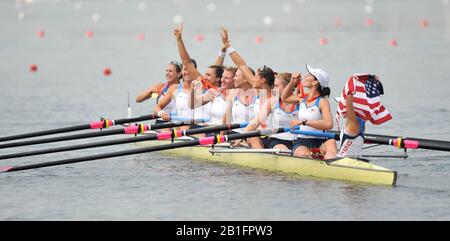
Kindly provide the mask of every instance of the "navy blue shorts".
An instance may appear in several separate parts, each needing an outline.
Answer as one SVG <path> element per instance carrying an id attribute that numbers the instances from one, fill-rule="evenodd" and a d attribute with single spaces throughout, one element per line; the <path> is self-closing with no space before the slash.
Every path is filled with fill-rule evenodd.
<path id="1" fill-rule="evenodd" d="M 321 145 L 329 139 L 315 138 L 298 138 L 295 142 L 292 150 L 295 151 L 295 149 L 296 149 L 301 146 L 304 146 L 310 149 L 315 148 L 320 148 Z"/>
<path id="2" fill-rule="evenodd" d="M 273 149 L 276 145 L 281 144 L 285 145 L 288 149 L 292 149 L 293 145 L 294 145 L 294 141 L 284 140 L 276 138 L 264 137 L 266 138 L 261 138 L 262 142 L 264 146 L 264 148 L 271 149 Z"/>

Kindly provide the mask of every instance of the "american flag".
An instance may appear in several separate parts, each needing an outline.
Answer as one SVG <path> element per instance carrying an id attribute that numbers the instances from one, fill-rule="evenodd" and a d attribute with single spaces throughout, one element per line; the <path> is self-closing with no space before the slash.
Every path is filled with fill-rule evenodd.
<path id="1" fill-rule="evenodd" d="M 353 74 L 347 82 L 343 90 L 338 104 L 336 116 L 339 124 L 339 119 L 342 114 L 345 117 L 347 111 L 346 106 L 346 96 L 353 93 L 353 99 L 355 111 L 359 117 L 366 121 L 370 121 L 372 124 L 379 125 L 393 118 L 392 117 L 388 110 L 381 104 L 380 95 L 384 95 L 383 87 L 380 81 L 376 79 L 374 75 L 364 74 Z"/>

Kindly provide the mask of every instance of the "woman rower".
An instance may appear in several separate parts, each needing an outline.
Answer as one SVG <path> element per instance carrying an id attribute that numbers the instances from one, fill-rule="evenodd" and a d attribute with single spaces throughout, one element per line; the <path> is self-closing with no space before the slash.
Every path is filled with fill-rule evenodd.
<path id="1" fill-rule="evenodd" d="M 392 119 L 392 117 L 388 110 L 382 105 L 380 99 L 384 92 L 383 87 L 377 75 L 365 74 L 353 74 L 347 82 L 338 101 L 337 116 L 338 127 L 340 127 L 340 117 L 344 117 L 345 123 L 344 128 L 341 129 L 340 142 L 340 149 L 338 153 L 338 157 L 351 156 L 356 157 L 361 155 L 363 149 L 364 141 L 365 123 L 369 120 L 372 124 L 379 125 Z"/>
<path id="2" fill-rule="evenodd" d="M 267 122 L 270 128 L 286 127 L 290 125 L 291 121 L 297 119 L 298 108 L 298 104 L 290 104 L 281 100 L 281 94 L 291 80 L 291 73 L 280 73 L 276 75 L 272 97 L 264 103 L 257 117 L 246 127 L 245 131 L 251 131 L 255 130 L 263 123 Z M 289 133 L 281 133 L 277 134 L 273 134 L 267 137 L 247 139 L 249 146 L 255 149 L 262 149 L 262 148 L 290 150 L 293 146 L 294 142 L 297 138 L 296 135 Z"/>
<path id="3" fill-rule="evenodd" d="M 283 92 L 282 96 L 282 100 L 289 103 L 299 104 L 298 119 L 291 122 L 291 127 L 294 128 L 300 126 L 300 130 L 311 131 L 320 131 L 332 129 L 333 125 L 330 104 L 327 97 L 330 95 L 329 80 L 329 76 L 324 70 L 306 65 L 308 74 L 302 81 L 300 73 L 294 73 L 290 82 Z M 326 139 L 303 135 L 298 135 L 298 139 L 296 141 L 292 150 L 294 156 L 311 156 L 311 151 L 318 148 L 325 159 L 335 158 L 337 152 L 336 141 L 333 139 Z M 303 98 L 299 97 L 295 94 L 293 94 L 294 86 L 295 88 L 298 84 L 300 80 L 303 88 L 308 88 L 309 90 L 308 94 Z"/>
<path id="4" fill-rule="evenodd" d="M 196 103 L 191 103 L 190 98 L 194 86 L 193 82 L 195 79 L 193 76 L 197 77 L 198 74 L 196 61 L 191 59 L 185 49 L 182 37 L 182 24 L 181 27 L 174 30 L 174 34 L 178 43 L 178 47 L 183 63 L 182 75 L 184 81 L 178 85 L 171 86 L 167 92 L 167 93 L 155 107 L 154 112 L 165 121 L 170 121 L 170 113 L 165 112 L 163 109 L 172 99 L 175 100 L 175 110 L 177 117 L 195 120 L 201 119 L 205 120 L 210 118 L 210 106 L 203 106 Z M 208 82 L 202 81 L 202 87 L 214 87 Z M 192 127 L 198 127 L 198 125 L 192 125 Z M 180 129 L 186 129 L 190 127 L 184 127 Z"/>
<path id="5" fill-rule="evenodd" d="M 222 75 L 220 82 L 220 88 L 211 88 L 204 94 L 200 96 L 195 96 L 196 103 L 201 102 L 203 106 L 211 102 L 211 113 L 210 117 L 211 117 L 210 121 L 205 124 L 212 125 L 219 125 L 223 124 L 223 121 L 227 104 L 227 97 L 230 91 L 235 88 L 234 81 L 234 77 L 236 73 L 237 69 L 236 67 L 226 67 Z"/>
<path id="6" fill-rule="evenodd" d="M 136 98 L 136 102 L 139 103 L 143 102 L 151 97 L 156 94 L 157 95 L 156 102 L 158 104 L 163 96 L 165 95 L 171 86 L 179 84 L 182 77 L 182 64 L 175 61 L 172 61 L 167 65 L 165 73 L 166 83 L 160 83 L 153 85 L 149 88 L 139 94 Z M 173 111 L 175 103 L 172 99 L 162 110 L 168 113 Z M 164 122 L 158 119 L 156 123 Z"/>
<path id="7" fill-rule="evenodd" d="M 339 157 L 352 156 L 357 156 L 361 155 L 364 143 L 365 121 L 357 115 L 354 107 L 353 100 L 353 94 L 349 94 L 346 98 L 346 106 L 345 125 L 340 134 L 340 149 L 338 155 Z"/>
<path id="8" fill-rule="evenodd" d="M 223 47 L 219 53 L 214 65 L 209 66 L 204 75 L 199 72 L 193 65 L 189 63 L 190 57 L 182 38 L 182 30 L 183 26 L 182 23 L 177 34 L 176 33 L 177 40 L 177 44 L 180 57 L 185 65 L 190 77 L 196 80 L 192 82 L 194 88 L 191 88 L 191 94 L 187 104 L 191 109 L 195 106 L 201 106 L 204 119 L 209 119 L 210 121 L 204 124 L 222 124 L 217 122 L 214 123 L 211 121 L 212 104 L 216 104 L 215 108 L 220 107 L 220 99 L 222 98 L 217 99 L 217 103 L 213 103 L 217 96 L 219 97 L 223 94 L 222 91 L 223 87 L 228 88 L 233 88 L 233 85 L 229 85 L 229 82 L 225 83 L 225 86 L 222 86 L 221 80 L 224 73 L 224 68 L 223 64 L 225 56 L 225 48 Z M 220 116 L 222 116 L 225 108 L 221 108 L 222 112 Z M 230 77 L 229 72 L 226 76 Z M 232 77 L 234 76 L 234 72 L 232 72 Z"/>
<path id="9" fill-rule="evenodd" d="M 205 124 L 214 125 L 218 125 L 222 124 L 223 116 L 225 112 L 227 91 L 234 88 L 233 79 L 237 69 L 233 67 L 228 68 L 224 68 L 223 65 L 226 47 L 223 47 L 219 53 L 214 65 L 210 65 L 203 76 L 189 61 L 190 57 L 181 35 L 183 25 L 181 25 L 179 29 L 179 34 L 177 37 L 177 43 L 180 57 L 185 65 L 190 77 L 196 79 L 193 83 L 194 88 L 191 88 L 191 95 L 188 101 L 188 106 L 192 107 L 195 106 L 202 106 L 204 112 L 208 113 L 207 116 L 211 120 Z M 193 100 L 194 104 L 191 103 Z"/>
<path id="10" fill-rule="evenodd" d="M 231 46 L 229 39 L 227 30 L 222 27 L 221 34 L 222 42 L 230 56 L 233 62 L 234 62 L 238 69 L 234 78 L 236 90 L 233 93 L 228 99 L 226 117 L 224 120 L 226 124 L 231 122 L 238 123 L 248 123 L 258 115 L 260 108 L 270 95 L 273 87 L 275 78 L 273 70 L 270 68 L 265 66 L 259 69 L 255 72 L 248 66 L 244 60 Z"/>

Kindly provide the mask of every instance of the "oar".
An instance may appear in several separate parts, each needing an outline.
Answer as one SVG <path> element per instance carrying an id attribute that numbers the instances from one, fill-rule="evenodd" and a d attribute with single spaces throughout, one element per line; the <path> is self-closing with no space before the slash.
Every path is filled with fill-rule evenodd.
<path id="1" fill-rule="evenodd" d="M 388 136 L 377 136 L 366 134 L 365 137 L 365 141 L 370 143 L 385 144 L 394 146 L 400 148 L 419 149 L 423 149 L 443 151 L 450 151 L 450 142 L 446 141 L 421 139 L 421 140 L 410 138 L 406 138 L 402 137 L 392 138 Z"/>
<path id="2" fill-rule="evenodd" d="M 54 137 L 42 139 L 24 141 L 20 142 L 16 142 L 0 144 L 0 149 L 32 145 L 72 140 L 91 138 L 97 137 L 114 135 L 123 134 L 138 134 L 153 129 L 160 129 L 173 127 L 177 126 L 188 125 L 194 123 L 204 122 L 208 120 L 192 120 L 177 122 L 164 123 L 149 125 L 140 124 L 113 130 L 109 130 L 98 132 L 84 133 L 65 136 Z M 173 117 L 171 118 L 177 120 L 182 118 Z"/>
<path id="3" fill-rule="evenodd" d="M 26 152 L 16 153 L 4 155 L 0 156 L 0 160 L 22 157 L 53 153 L 84 149 L 107 146 L 139 142 L 154 140 L 162 140 L 175 138 L 183 136 L 187 136 L 192 135 L 203 133 L 230 130 L 238 128 L 245 128 L 248 124 L 232 124 L 230 125 L 225 125 L 185 130 L 173 130 L 168 132 L 154 133 L 147 135 L 140 136 L 115 140 L 111 140 L 98 142 L 67 146 L 62 147 L 45 149 Z M 169 124 L 163 123 L 167 125 L 161 128 L 168 128 Z M 169 127 L 179 126 L 177 125 L 173 125 Z M 154 126 L 152 129 L 156 129 Z"/>
<path id="4" fill-rule="evenodd" d="M 413 137 L 403 137 L 386 135 L 374 134 L 364 133 L 365 141 L 372 143 L 379 144 L 390 143 L 389 145 L 395 146 L 399 148 L 409 148 L 418 149 L 416 148 L 434 150 L 446 151 L 450 151 L 450 141 L 437 140 L 417 138 Z M 339 131 L 328 131 L 331 133 L 335 133 L 339 135 Z"/>
<path id="5" fill-rule="evenodd" d="M 418 148 L 423 149 L 435 150 L 444 151 L 450 151 L 450 142 L 448 141 L 433 140 L 414 138 L 408 138 L 391 136 L 387 136 L 371 134 L 364 134 L 365 142 L 377 144 L 381 144 L 394 146 L 399 148 L 418 149 Z M 339 132 L 335 131 L 324 132 L 312 131 L 295 130 L 291 133 L 300 134 L 314 136 L 318 137 L 322 137 L 339 140 Z"/>
<path id="6" fill-rule="evenodd" d="M 10 167 L 6 167 L 0 168 L 0 172 L 12 172 L 45 167 L 75 163 L 115 157 L 146 153 L 157 151 L 187 147 L 199 145 L 206 145 L 217 144 L 227 142 L 232 140 L 255 137 L 257 136 L 275 134 L 283 132 L 289 131 L 289 128 L 279 128 L 275 129 L 268 129 L 260 130 L 244 133 L 233 134 L 227 135 L 218 135 L 216 136 L 199 138 L 194 140 L 187 141 L 183 141 L 155 146 L 140 148 L 132 150 L 119 151 L 119 152 L 106 153 L 82 157 L 72 158 L 61 160 L 20 166 Z"/>
<path id="7" fill-rule="evenodd" d="M 154 114 L 145 115 L 138 117 L 121 119 L 113 120 L 107 119 L 103 119 L 99 121 L 92 122 L 88 124 L 84 124 L 67 127 L 48 130 L 34 132 L 15 135 L 3 137 L 0 137 L 0 142 L 15 140 L 34 137 L 70 132 L 89 129 L 98 129 L 107 128 L 115 125 L 119 125 L 127 123 L 139 122 L 158 118 L 158 116 Z"/>

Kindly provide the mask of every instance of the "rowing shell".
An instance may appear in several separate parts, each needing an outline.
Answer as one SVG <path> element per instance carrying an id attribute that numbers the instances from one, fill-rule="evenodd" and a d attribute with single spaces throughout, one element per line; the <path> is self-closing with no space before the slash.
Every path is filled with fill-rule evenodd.
<path id="1" fill-rule="evenodd" d="M 370 163 L 366 160 L 350 158 L 339 158 L 327 160 L 323 160 L 301 157 L 295 157 L 283 154 L 233 152 L 229 147 L 218 145 L 213 148 L 206 146 L 196 146 L 160 151 L 163 153 L 196 159 L 235 165 L 252 168 L 303 176 L 310 176 L 320 178 L 385 185 L 396 185 L 397 172 Z M 168 141 L 147 141 L 136 143 L 140 146 L 153 146 L 170 143 Z"/>

